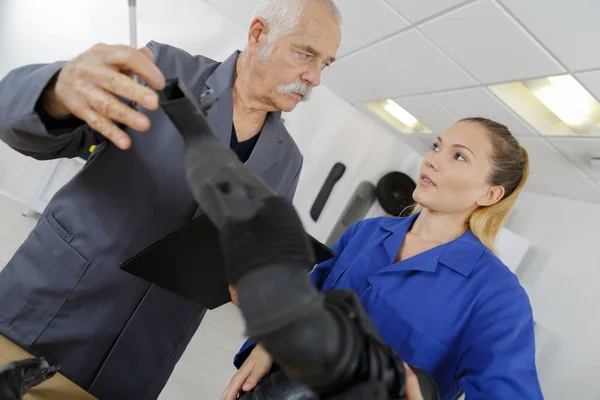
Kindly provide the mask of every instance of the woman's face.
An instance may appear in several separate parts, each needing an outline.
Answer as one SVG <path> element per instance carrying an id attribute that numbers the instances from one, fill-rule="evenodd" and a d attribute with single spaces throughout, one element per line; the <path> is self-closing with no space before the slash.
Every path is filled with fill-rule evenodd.
<path id="1" fill-rule="evenodd" d="M 419 180 L 412 198 L 423 207 L 433 211 L 444 213 L 457 213 L 470 212 L 479 206 L 485 206 L 493 204 L 502 198 L 505 190 L 501 187 L 493 187 L 488 182 L 492 169 L 491 157 L 492 153 L 492 143 L 484 127 L 477 123 L 471 122 L 459 122 L 451 127 L 433 142 L 432 149 L 425 157 L 421 167 Z"/>

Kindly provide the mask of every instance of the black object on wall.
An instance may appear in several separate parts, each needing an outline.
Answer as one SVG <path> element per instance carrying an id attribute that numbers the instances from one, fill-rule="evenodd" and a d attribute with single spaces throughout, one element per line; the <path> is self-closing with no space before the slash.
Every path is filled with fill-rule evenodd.
<path id="1" fill-rule="evenodd" d="M 379 181 L 376 187 L 376 193 L 377 199 L 386 213 L 395 216 L 400 216 L 406 208 L 414 204 L 412 195 L 416 187 L 415 182 L 406 174 L 400 172 L 394 171 L 383 176 Z"/>
<path id="2" fill-rule="evenodd" d="M 341 178 L 345 172 L 346 168 L 344 164 L 338 162 L 333 166 L 320 191 L 310 211 L 310 215 L 312 219 L 316 222 L 320 216 L 327 201 L 330 196 L 333 189 L 335 185 Z"/>
<path id="3" fill-rule="evenodd" d="M 355 223 L 362 220 L 376 199 L 375 191 L 375 187 L 371 182 L 363 181 L 358 186 L 334 227 L 325 244 L 330 247 L 334 245 L 348 228 Z"/>

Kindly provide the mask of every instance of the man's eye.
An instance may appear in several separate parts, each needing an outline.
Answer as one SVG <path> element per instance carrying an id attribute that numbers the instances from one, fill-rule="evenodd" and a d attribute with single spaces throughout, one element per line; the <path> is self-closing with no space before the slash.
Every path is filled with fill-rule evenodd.
<path id="1" fill-rule="evenodd" d="M 309 60 L 312 56 L 308 54 L 302 53 L 298 53 L 299 57 L 304 60 Z"/>

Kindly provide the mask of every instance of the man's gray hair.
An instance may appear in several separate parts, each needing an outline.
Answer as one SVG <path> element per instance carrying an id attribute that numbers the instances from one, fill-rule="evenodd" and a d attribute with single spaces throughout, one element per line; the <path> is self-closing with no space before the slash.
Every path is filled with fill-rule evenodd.
<path id="1" fill-rule="evenodd" d="M 304 9 L 309 1 L 317 1 L 335 16 L 336 20 L 341 24 L 341 14 L 333 0 L 258 0 L 257 5 L 255 9 L 254 18 L 262 18 L 267 22 L 269 31 L 266 51 L 262 56 L 267 59 L 276 41 L 285 35 L 293 32 L 300 22 Z"/>

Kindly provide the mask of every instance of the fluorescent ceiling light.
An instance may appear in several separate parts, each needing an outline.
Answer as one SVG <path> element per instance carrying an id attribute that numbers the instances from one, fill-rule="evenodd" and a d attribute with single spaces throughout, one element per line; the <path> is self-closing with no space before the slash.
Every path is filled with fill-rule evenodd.
<path id="1" fill-rule="evenodd" d="M 563 75 L 539 79 L 495 85 L 488 88 L 517 114 L 543 135 L 568 136 L 578 135 L 593 136 L 600 136 L 600 105 L 593 96 L 570 75 Z"/>
<path id="2" fill-rule="evenodd" d="M 369 102 L 365 104 L 366 108 L 376 115 L 381 120 L 385 121 L 387 125 L 392 126 L 395 130 L 405 134 L 422 133 L 432 133 L 429 129 L 419 122 L 415 117 L 393 100 L 388 99 L 386 100 Z"/>
<path id="3" fill-rule="evenodd" d="M 534 95 L 541 101 L 555 114 L 564 122 L 568 125 L 580 126 L 586 122 L 592 112 L 595 100 L 572 76 L 566 76 L 548 77 L 549 85 L 533 91 Z"/>
<path id="4" fill-rule="evenodd" d="M 412 128 L 416 127 L 419 123 L 417 119 L 408 112 L 394 101 L 388 99 L 384 104 L 384 109 L 394 117 L 407 126 Z"/>

